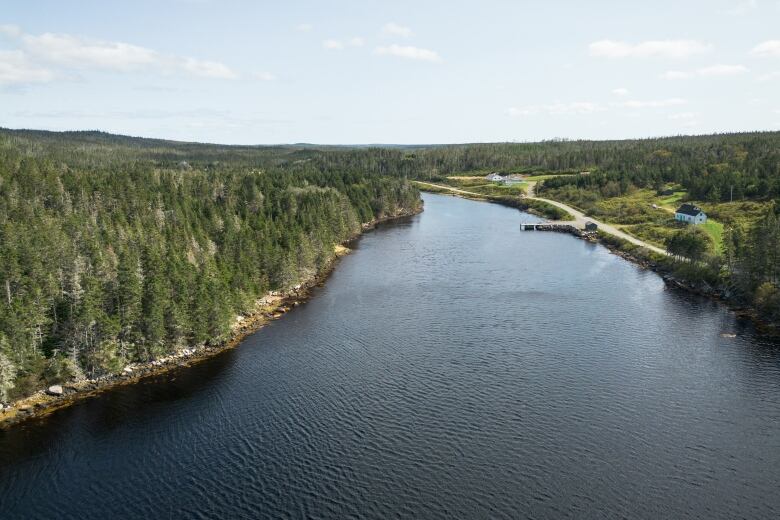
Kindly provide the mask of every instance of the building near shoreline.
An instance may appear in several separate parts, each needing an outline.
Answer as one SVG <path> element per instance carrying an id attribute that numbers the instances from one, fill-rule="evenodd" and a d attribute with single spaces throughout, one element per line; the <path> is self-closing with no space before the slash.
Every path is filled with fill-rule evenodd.
<path id="1" fill-rule="evenodd" d="M 706 222 L 707 216 L 701 208 L 689 203 L 684 203 L 675 211 L 675 218 L 677 221 L 684 222 L 696 225 Z"/>

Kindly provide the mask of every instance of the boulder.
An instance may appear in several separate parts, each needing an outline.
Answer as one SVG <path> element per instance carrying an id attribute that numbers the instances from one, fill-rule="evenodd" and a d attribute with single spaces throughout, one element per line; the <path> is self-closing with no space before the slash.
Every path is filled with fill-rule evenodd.
<path id="1" fill-rule="evenodd" d="M 53 396 L 59 396 L 63 395 L 63 387 L 60 385 L 53 385 L 47 388 L 46 392 L 47 394 Z"/>

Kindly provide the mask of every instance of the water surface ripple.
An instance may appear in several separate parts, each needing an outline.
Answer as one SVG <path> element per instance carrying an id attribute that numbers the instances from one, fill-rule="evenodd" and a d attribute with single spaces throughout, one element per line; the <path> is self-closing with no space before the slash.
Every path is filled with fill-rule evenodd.
<path id="1" fill-rule="evenodd" d="M 658 277 L 608 253 L 604 248 L 562 235 L 519 231 L 519 221 L 531 218 L 505 207 L 426 194 L 426 213 L 367 234 L 310 302 L 247 339 L 242 346 L 197 366 L 115 391 L 0 434 L 0 515 L 3 519 L 56 518 L 725 518 L 780 518 L 780 348 L 713 302 L 667 289 Z M 734 340 L 721 337 L 723 331 L 739 334 Z"/>

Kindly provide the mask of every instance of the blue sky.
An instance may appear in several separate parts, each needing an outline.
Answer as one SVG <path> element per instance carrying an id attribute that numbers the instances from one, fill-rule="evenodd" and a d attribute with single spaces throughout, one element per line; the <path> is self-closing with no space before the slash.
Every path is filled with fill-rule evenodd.
<path id="1" fill-rule="evenodd" d="M 132 135 L 236 144 L 315 143 L 437 143 L 491 141 L 531 141 L 554 138 L 621 138 L 713 132 L 780 129 L 780 0 L 628 1 L 385 1 L 283 2 L 212 0 L 56 1 L 4 0 L 0 16 L 0 127 L 53 129 L 96 129 Z"/>

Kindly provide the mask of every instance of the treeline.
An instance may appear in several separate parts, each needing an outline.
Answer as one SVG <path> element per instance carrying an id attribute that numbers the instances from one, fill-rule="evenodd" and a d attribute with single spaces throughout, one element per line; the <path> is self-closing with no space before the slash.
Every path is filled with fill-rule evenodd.
<path id="1" fill-rule="evenodd" d="M 545 187 L 551 189 L 567 186 L 603 191 L 608 196 L 625 193 L 631 186 L 657 188 L 669 183 L 681 184 L 693 199 L 712 202 L 780 197 L 780 132 L 758 132 L 752 133 L 615 141 L 550 141 L 538 143 L 512 143 L 457 145 L 403 149 L 330 150 L 313 158 L 325 170 L 341 170 L 355 168 L 380 174 L 432 179 L 463 172 L 496 170 L 506 172 L 555 172 L 574 173 L 589 170 L 590 176 L 562 177 L 545 181 Z"/>
<path id="2" fill-rule="evenodd" d="M 729 228 L 725 237 L 725 264 L 727 268 L 729 282 L 733 291 L 747 303 L 751 303 L 763 317 L 780 325 L 780 206 L 774 203 L 767 212 L 766 216 L 753 226 L 747 229 L 737 226 Z"/>
<path id="3" fill-rule="evenodd" d="M 287 160 L 289 149 L 249 151 L 236 153 L 200 151 L 196 145 L 169 146 L 156 141 L 151 150 L 132 139 L 98 136 L 87 141 L 67 135 L 0 132 L 0 401 L 26 394 L 47 384 L 115 372 L 129 362 L 151 360 L 181 347 L 222 340 L 236 315 L 253 307 L 255 300 L 268 291 L 288 289 L 309 278 L 333 259 L 334 246 L 359 232 L 363 223 L 419 207 L 419 192 L 401 179 L 347 171 L 321 171 L 309 161 Z"/>
<path id="4" fill-rule="evenodd" d="M 301 168 L 321 172 L 387 176 L 434 180 L 450 174 L 475 171 L 592 173 L 587 176 L 553 178 L 545 182 L 545 188 L 552 189 L 566 186 L 602 191 L 608 196 L 625 193 L 631 186 L 657 188 L 669 183 L 681 184 L 695 200 L 715 202 L 732 200 L 780 198 L 780 132 L 760 132 L 610 141 L 560 140 L 531 143 L 497 143 L 479 144 L 381 147 L 355 147 L 300 145 L 278 146 L 226 146 L 123 137 L 99 132 L 78 132 L 58 133 L 34 131 L 1 132 L 19 148 L 35 154 L 43 149 L 49 157 L 85 168 L 103 167 L 107 164 L 122 165 L 144 158 L 162 166 L 176 167 L 182 160 L 203 169 L 215 168 L 224 162 L 251 168 Z"/>

